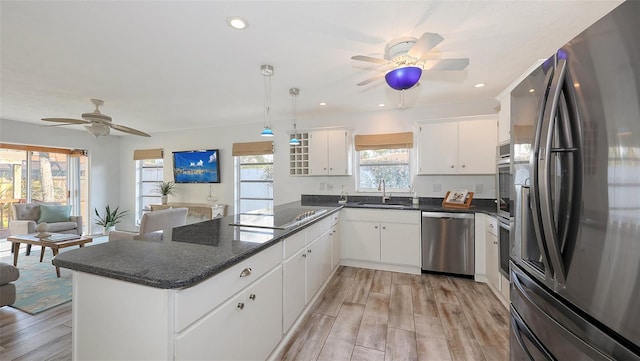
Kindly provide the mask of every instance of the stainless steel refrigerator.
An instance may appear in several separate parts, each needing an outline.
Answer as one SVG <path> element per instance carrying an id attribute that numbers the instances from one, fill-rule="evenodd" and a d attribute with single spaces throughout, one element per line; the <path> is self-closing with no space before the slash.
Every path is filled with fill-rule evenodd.
<path id="1" fill-rule="evenodd" d="M 511 356 L 512 360 L 640 360 L 640 18 L 640 1 L 626 1 L 560 49 L 511 92 L 511 128 L 515 205 L 515 224 L 510 246 L 511 306 L 512 323 Z"/>

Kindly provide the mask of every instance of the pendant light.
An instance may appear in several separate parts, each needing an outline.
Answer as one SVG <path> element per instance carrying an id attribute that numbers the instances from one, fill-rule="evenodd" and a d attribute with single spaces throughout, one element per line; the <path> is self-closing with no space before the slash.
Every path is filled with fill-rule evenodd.
<path id="1" fill-rule="evenodd" d="M 261 66 L 261 73 L 264 77 L 264 97 L 265 101 L 264 120 L 264 128 L 262 132 L 261 131 L 261 136 L 266 137 L 273 137 L 273 131 L 271 130 L 270 115 L 271 86 L 271 82 L 270 79 L 274 72 L 273 66 L 265 64 Z"/>
<path id="2" fill-rule="evenodd" d="M 297 88 L 289 88 L 289 93 L 292 97 L 292 103 L 293 125 L 293 133 L 289 142 L 290 145 L 295 146 L 300 145 L 300 141 L 297 139 L 296 124 L 296 98 L 298 94 L 299 96 L 299 89 Z"/>

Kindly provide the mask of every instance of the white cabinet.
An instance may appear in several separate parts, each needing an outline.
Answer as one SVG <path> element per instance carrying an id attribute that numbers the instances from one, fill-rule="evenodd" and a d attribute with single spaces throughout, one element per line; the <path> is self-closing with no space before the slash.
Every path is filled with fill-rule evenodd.
<path id="1" fill-rule="evenodd" d="M 343 209 L 341 227 L 342 231 L 341 248 L 341 256 L 343 264 L 395 270 L 416 273 L 420 271 L 421 253 L 420 235 L 421 225 L 420 211 L 394 210 L 352 209 Z"/>
<path id="2" fill-rule="evenodd" d="M 175 343 L 175 359 L 184 360 L 254 360 L 265 359 L 281 339 L 282 331 L 282 268 L 279 266 L 262 278 L 203 318 L 196 327 L 191 328 L 179 335 Z"/>
<path id="3" fill-rule="evenodd" d="M 283 262 L 283 331 L 286 333 L 306 305 L 306 266 L 307 248 L 305 246 L 291 257 Z"/>
<path id="4" fill-rule="evenodd" d="M 285 334 L 301 313 L 306 305 L 310 302 L 331 273 L 332 255 L 331 231 L 333 218 L 336 214 L 319 221 L 306 229 L 286 238 L 283 242 L 284 246 L 283 277 L 283 316 L 282 323 Z"/>
<path id="5" fill-rule="evenodd" d="M 526 77 L 544 62 L 546 59 L 539 59 L 521 75 L 496 97 L 496 99 L 500 104 L 498 132 L 498 143 L 509 141 L 511 137 L 510 131 L 511 125 L 510 119 L 511 115 L 511 91 Z"/>
<path id="6" fill-rule="evenodd" d="M 486 265 L 486 275 L 488 282 L 495 290 L 500 291 L 501 289 L 501 275 L 499 271 L 499 252 L 497 220 L 493 217 L 489 216 L 486 219 L 485 237 Z"/>
<path id="7" fill-rule="evenodd" d="M 333 225 L 330 232 L 331 246 L 332 257 L 331 258 L 331 268 L 332 270 L 339 266 L 341 257 L 341 234 L 340 223 L 336 223 L 338 224 Z"/>
<path id="8" fill-rule="evenodd" d="M 494 115 L 473 117 L 463 120 L 450 120 L 439 122 L 425 123 L 419 124 L 418 141 L 418 174 L 495 174 L 495 163 L 497 139 L 497 119 Z"/>
<path id="9" fill-rule="evenodd" d="M 309 132 L 308 154 L 309 164 L 309 175 L 351 175 L 351 132 L 343 129 L 341 130 L 322 130 Z"/>

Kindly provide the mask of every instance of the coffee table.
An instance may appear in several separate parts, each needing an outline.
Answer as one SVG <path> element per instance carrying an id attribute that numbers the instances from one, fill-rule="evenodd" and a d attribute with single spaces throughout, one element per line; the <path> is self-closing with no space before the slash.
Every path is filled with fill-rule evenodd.
<path id="1" fill-rule="evenodd" d="M 42 238 L 36 237 L 36 234 L 30 234 L 11 236 L 7 237 L 8 241 L 13 243 L 15 247 L 14 258 L 14 266 L 17 266 L 20 243 L 23 243 L 37 246 L 41 246 L 40 262 L 42 262 L 46 246 L 47 247 L 51 248 L 54 256 L 55 256 L 59 253 L 59 249 L 74 246 L 84 247 L 86 243 L 92 242 L 93 238 L 89 236 L 80 236 L 76 235 L 51 233 L 51 235 L 46 238 Z M 60 270 L 58 266 L 55 265 L 57 277 L 60 278 Z M 74 237 L 70 239 L 69 237 Z"/>

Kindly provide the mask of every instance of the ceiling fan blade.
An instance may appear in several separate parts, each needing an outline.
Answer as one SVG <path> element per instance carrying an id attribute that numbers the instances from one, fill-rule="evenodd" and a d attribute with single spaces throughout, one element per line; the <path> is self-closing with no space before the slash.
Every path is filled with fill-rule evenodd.
<path id="1" fill-rule="evenodd" d="M 43 121 L 58 122 L 62 123 L 75 124 L 84 124 L 91 123 L 88 121 L 79 119 L 63 118 L 42 118 Z"/>
<path id="2" fill-rule="evenodd" d="M 407 55 L 408 55 L 414 58 L 420 58 L 445 39 L 437 33 L 429 33 L 427 32 L 422 35 L 408 52 Z"/>
<path id="3" fill-rule="evenodd" d="M 355 85 L 360 86 L 366 85 L 383 77 L 384 77 L 384 73 L 382 73 L 378 75 L 363 81 Z"/>
<path id="4" fill-rule="evenodd" d="M 433 71 L 447 71 L 462 70 L 468 66 L 469 62 L 469 58 L 459 58 L 455 59 L 444 59 L 424 60 L 424 70 Z"/>
<path id="5" fill-rule="evenodd" d="M 151 137 L 150 135 L 144 132 L 128 127 L 116 124 L 108 124 L 110 127 L 116 130 L 127 133 L 135 135 L 147 137 Z"/>
<path id="6" fill-rule="evenodd" d="M 385 64 L 390 62 L 384 59 L 375 58 L 367 56 L 361 55 L 357 55 L 351 57 L 352 60 L 356 60 L 370 62 L 380 64 Z"/>

